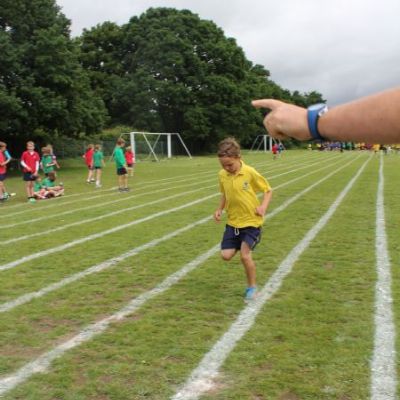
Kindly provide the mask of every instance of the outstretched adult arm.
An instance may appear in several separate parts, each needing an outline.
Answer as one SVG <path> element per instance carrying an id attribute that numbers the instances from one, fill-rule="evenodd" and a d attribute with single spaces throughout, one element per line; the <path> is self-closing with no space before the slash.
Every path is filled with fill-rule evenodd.
<path id="1" fill-rule="evenodd" d="M 379 143 L 400 143 L 400 87 L 369 96 L 331 108 L 319 118 L 318 129 L 321 135 L 328 140 Z M 291 137 L 300 140 L 311 140 L 311 135 L 308 127 L 307 116 L 307 109 L 272 99 L 262 99 L 252 101 L 253 107 L 270 109 L 272 111 L 264 118 L 264 125 L 269 133 L 274 137 L 281 139 Z"/>

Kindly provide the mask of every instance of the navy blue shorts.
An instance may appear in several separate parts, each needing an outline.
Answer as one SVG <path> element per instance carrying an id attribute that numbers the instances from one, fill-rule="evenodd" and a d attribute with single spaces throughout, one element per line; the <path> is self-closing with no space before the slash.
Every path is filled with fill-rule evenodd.
<path id="1" fill-rule="evenodd" d="M 33 173 L 27 172 L 23 174 L 23 180 L 26 181 L 36 181 L 37 177 L 38 176 L 31 174 Z"/>
<path id="2" fill-rule="evenodd" d="M 252 250 L 254 249 L 261 239 L 261 234 L 262 230 L 261 227 L 257 228 L 253 227 L 235 228 L 227 224 L 225 230 L 221 244 L 221 249 L 233 249 L 240 250 L 242 242 L 246 242 Z"/>
<path id="3" fill-rule="evenodd" d="M 2 174 L 0 174 L 0 181 L 4 181 L 6 178 L 6 173 Z"/>

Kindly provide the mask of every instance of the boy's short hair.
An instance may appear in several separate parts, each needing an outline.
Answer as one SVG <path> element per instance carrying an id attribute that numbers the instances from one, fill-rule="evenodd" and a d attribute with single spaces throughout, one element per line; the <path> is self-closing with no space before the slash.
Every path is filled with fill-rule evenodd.
<path id="1" fill-rule="evenodd" d="M 28 145 L 32 145 L 35 146 L 35 143 L 33 141 L 29 141 L 25 144 L 28 146 Z"/>
<path id="2" fill-rule="evenodd" d="M 2 142 L 0 142 L 0 147 L 6 147 L 6 143 Z"/>
<path id="3" fill-rule="evenodd" d="M 126 149 L 128 151 L 132 150 L 131 149 L 131 146 L 127 146 Z"/>
<path id="4" fill-rule="evenodd" d="M 236 139 L 232 137 L 228 137 L 220 142 L 218 145 L 218 151 L 217 153 L 218 157 L 232 157 L 236 158 L 240 157 L 240 146 Z"/>
<path id="5" fill-rule="evenodd" d="M 123 138 L 119 138 L 116 143 L 118 144 L 116 145 L 120 145 L 125 144 L 125 140 Z"/>

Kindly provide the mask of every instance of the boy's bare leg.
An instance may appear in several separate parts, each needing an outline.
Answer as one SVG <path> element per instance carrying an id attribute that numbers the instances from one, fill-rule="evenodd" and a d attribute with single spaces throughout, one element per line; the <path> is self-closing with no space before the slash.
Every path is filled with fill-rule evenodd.
<path id="1" fill-rule="evenodd" d="M 252 251 L 249 246 L 246 242 L 242 242 L 241 247 L 241 260 L 244 266 L 246 274 L 248 285 L 248 287 L 255 287 L 256 285 L 256 266 L 254 261 L 252 258 Z"/>
<path id="2" fill-rule="evenodd" d="M 221 256 L 224 261 L 228 261 L 233 258 L 237 251 L 236 249 L 225 249 L 221 250 Z"/>

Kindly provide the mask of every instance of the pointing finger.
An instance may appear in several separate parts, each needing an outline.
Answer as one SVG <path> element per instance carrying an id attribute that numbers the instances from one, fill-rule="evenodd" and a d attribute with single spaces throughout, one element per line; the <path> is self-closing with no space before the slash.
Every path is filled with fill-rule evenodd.
<path id="1" fill-rule="evenodd" d="M 252 101 L 252 105 L 256 108 L 265 108 L 273 110 L 285 103 L 278 100 L 272 99 L 260 99 L 258 100 L 254 100 Z"/>

